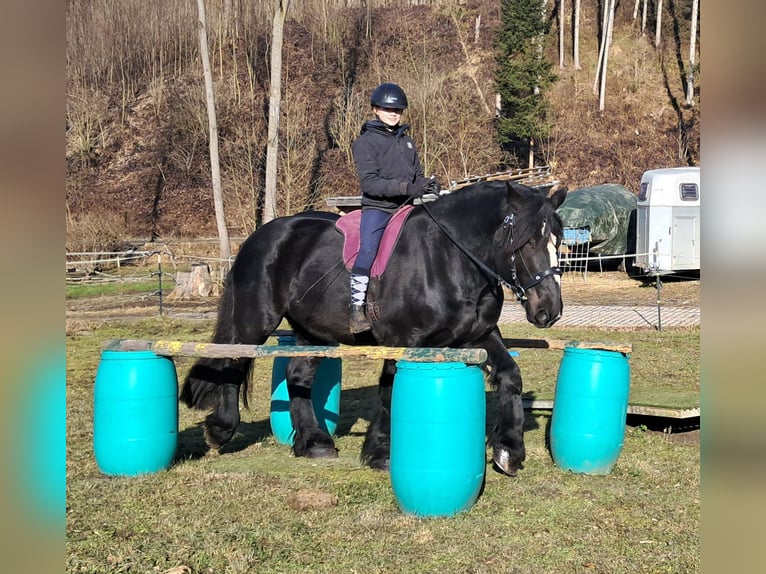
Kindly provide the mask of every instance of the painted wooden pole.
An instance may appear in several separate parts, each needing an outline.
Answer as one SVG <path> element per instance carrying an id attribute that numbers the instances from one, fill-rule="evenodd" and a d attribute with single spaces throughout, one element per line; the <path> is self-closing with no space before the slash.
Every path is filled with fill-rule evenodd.
<path id="1" fill-rule="evenodd" d="M 570 347 L 582 349 L 600 350 L 613 351 L 623 353 L 632 353 L 632 344 L 624 343 L 590 342 L 561 340 L 557 339 L 523 339 L 503 338 L 503 342 L 507 348 L 533 348 L 559 350 L 564 350 Z"/>
<path id="2" fill-rule="evenodd" d="M 345 358 L 358 357 L 362 358 L 404 360 L 416 362 L 460 362 L 468 364 L 481 364 L 487 361 L 487 354 L 485 349 L 453 348 L 419 348 L 372 346 L 312 346 L 308 345 L 290 346 L 273 346 L 172 341 L 157 341 L 126 339 L 115 339 L 104 342 L 104 350 L 121 351 L 151 351 L 162 356 L 182 356 L 216 358 L 250 358 L 273 357 L 322 357 Z"/>

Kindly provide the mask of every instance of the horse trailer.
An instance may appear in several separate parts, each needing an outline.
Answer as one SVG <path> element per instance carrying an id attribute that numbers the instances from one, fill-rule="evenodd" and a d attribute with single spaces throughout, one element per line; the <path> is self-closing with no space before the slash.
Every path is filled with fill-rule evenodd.
<path id="1" fill-rule="evenodd" d="M 637 202 L 636 226 L 635 237 L 636 241 L 634 266 L 639 267 L 644 274 L 659 275 L 700 270 L 700 167 L 679 167 L 645 171 L 642 177 Z"/>

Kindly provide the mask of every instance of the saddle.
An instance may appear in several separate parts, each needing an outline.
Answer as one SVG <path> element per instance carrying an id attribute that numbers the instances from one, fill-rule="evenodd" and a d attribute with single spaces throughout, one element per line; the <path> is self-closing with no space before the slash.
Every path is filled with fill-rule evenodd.
<path id="1" fill-rule="evenodd" d="M 405 205 L 397 210 L 392 216 L 384 231 L 378 251 L 370 271 L 371 278 L 379 278 L 384 272 L 393 250 L 398 240 L 402 228 L 413 206 Z M 360 247 L 360 225 L 362 210 L 358 209 L 342 216 L 336 221 L 336 227 L 344 237 L 343 254 L 343 260 L 346 267 L 350 272 L 358 255 Z"/>

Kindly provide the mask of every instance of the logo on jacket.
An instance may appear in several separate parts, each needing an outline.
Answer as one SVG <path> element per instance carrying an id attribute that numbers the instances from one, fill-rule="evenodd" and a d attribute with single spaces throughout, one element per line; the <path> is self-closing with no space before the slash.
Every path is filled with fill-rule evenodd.
<path id="1" fill-rule="evenodd" d="M 407 149 L 412 149 L 413 147 L 413 146 L 412 142 L 407 142 L 406 145 L 409 148 Z"/>

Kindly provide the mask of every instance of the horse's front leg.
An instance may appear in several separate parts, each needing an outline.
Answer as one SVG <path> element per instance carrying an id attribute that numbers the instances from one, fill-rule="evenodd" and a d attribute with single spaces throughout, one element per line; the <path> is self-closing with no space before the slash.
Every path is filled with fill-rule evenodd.
<path id="1" fill-rule="evenodd" d="M 337 458 L 338 452 L 332 438 L 326 431 L 322 430 L 316 417 L 311 398 L 311 390 L 321 358 L 317 357 L 293 357 L 287 364 L 286 372 L 287 386 L 290 399 L 290 411 L 292 426 L 295 431 L 293 451 L 296 456 L 302 456 L 310 458 Z"/>
<path id="2" fill-rule="evenodd" d="M 524 441 L 524 414 L 522 402 L 522 380 L 519 367 L 510 356 L 497 330 L 490 338 L 485 348 L 488 352 L 488 361 L 492 371 L 490 383 L 497 392 L 499 403 L 499 412 L 489 440 L 493 450 L 493 461 L 495 466 L 504 473 L 514 477 L 521 468 L 526 456 Z"/>
<path id="3" fill-rule="evenodd" d="M 380 402 L 379 407 L 368 427 L 360 456 L 362 463 L 374 469 L 387 471 L 390 467 L 390 430 L 391 406 L 393 383 L 396 370 L 396 362 L 392 360 L 386 360 L 380 376 L 378 389 Z"/>

